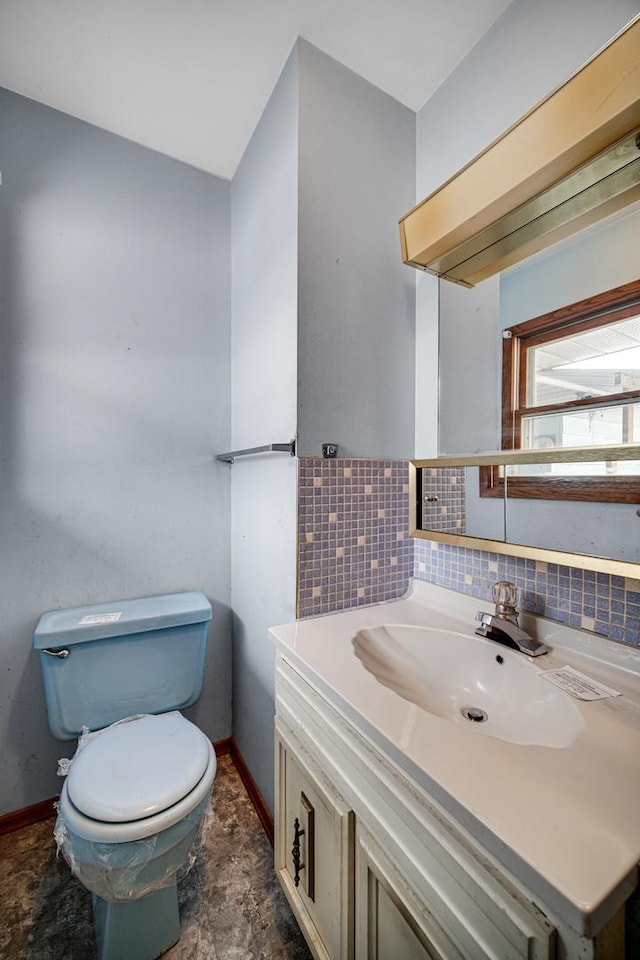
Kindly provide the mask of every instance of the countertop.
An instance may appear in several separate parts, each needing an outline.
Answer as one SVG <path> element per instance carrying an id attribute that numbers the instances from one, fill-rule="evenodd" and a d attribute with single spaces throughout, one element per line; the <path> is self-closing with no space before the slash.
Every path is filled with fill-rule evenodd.
<path id="1" fill-rule="evenodd" d="M 351 640 L 360 629 L 391 624 L 439 627 L 474 636 L 474 614 L 479 608 L 491 612 L 491 604 L 417 580 L 403 599 L 273 627 L 270 632 L 281 653 L 318 688 L 353 723 L 397 763 L 549 908 L 584 936 L 594 937 L 636 886 L 640 847 L 640 650 L 539 618 L 521 617 L 521 625 L 552 649 L 534 662 L 543 670 L 567 664 L 621 692 L 622 696 L 593 702 L 574 700 L 584 720 L 584 729 L 569 747 L 557 748 L 513 744 L 477 733 L 432 714 L 379 683 L 354 654 Z"/>

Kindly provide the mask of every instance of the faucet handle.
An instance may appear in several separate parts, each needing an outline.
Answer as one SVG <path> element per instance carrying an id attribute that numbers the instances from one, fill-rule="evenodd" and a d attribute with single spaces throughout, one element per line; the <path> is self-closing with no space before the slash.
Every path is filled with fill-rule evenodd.
<path id="1" fill-rule="evenodd" d="M 496 606 L 496 615 L 506 618 L 517 618 L 518 607 L 517 609 L 519 592 L 517 586 L 511 582 L 507 581 L 500 581 L 493 584 L 492 593 L 493 600 Z"/>

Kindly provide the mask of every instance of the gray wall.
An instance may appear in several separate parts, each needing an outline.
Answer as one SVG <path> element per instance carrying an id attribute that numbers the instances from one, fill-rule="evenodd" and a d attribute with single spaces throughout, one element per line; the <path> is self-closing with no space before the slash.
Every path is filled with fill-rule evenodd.
<path id="1" fill-rule="evenodd" d="M 440 394 L 438 434 L 438 455 L 481 452 L 499 449 L 501 445 L 501 387 L 502 343 L 500 329 L 500 277 L 491 277 L 471 290 L 444 280 L 438 280 L 440 333 L 439 338 Z"/>
<path id="2" fill-rule="evenodd" d="M 297 218 L 298 62 L 295 50 L 279 81 L 232 182 L 232 449 L 289 441 L 296 433 L 297 263 Z M 230 469 L 232 481 L 233 731 L 234 737 L 268 806 L 273 809 L 274 648 L 267 635 L 268 626 L 295 619 L 296 525 L 296 460 L 281 452 L 237 460 Z"/>
<path id="3" fill-rule="evenodd" d="M 40 801 L 60 791 L 55 760 L 73 747 L 55 742 L 47 729 L 39 661 L 31 651 L 32 634 L 41 612 L 58 607 L 192 589 L 204 590 L 214 607 L 203 696 L 190 713 L 212 739 L 230 735 L 229 546 L 229 477 L 226 467 L 212 463 L 212 454 L 229 445 L 229 184 L 13 94 L 0 91 L 0 337 L 0 654 L 0 813 Z"/>
<path id="4" fill-rule="evenodd" d="M 536 3 L 515 0 L 496 23 L 418 113 L 417 123 L 418 197 L 423 198 L 469 161 L 535 104 L 572 75 L 589 57 L 640 11 L 639 0 L 540 0 Z M 493 321 L 480 336 L 476 321 L 492 295 L 490 288 L 496 281 L 490 280 L 471 291 L 446 292 L 447 302 L 454 304 L 455 314 L 441 311 L 440 334 L 440 425 L 439 452 L 467 452 L 494 446 L 488 416 L 494 397 L 499 395 L 491 381 L 496 373 L 495 353 L 500 350 L 500 329 L 496 310 L 492 311 Z M 432 312 L 425 318 L 418 313 L 417 339 L 425 358 L 419 381 L 433 373 L 432 359 L 439 339 Z M 423 405 L 417 427 L 417 439 L 432 434 L 434 410 Z M 460 402 L 460 370 L 465 379 L 467 392 L 476 393 L 478 402 L 472 406 Z M 453 424 L 460 430 L 462 417 L 466 426 L 466 436 L 449 432 Z"/>
<path id="5" fill-rule="evenodd" d="M 299 206 L 298 409 L 299 450 L 302 456 L 320 455 L 322 441 L 338 442 L 341 456 L 405 458 L 414 455 L 414 340 L 415 272 L 401 263 L 397 220 L 415 203 L 415 114 L 305 41 L 299 41 L 300 77 Z"/>
<path id="6" fill-rule="evenodd" d="M 295 460 L 278 454 L 228 465 L 212 462 L 217 451 L 300 437 L 300 451 L 317 453 L 326 438 L 340 443 L 342 455 L 403 457 L 413 453 L 413 336 L 414 274 L 400 263 L 396 220 L 414 200 L 414 114 L 308 44 L 298 42 L 231 186 L 10 93 L 0 100 L 2 275 L 2 448 L 3 652 L 8 669 L 3 675 L 0 738 L 11 746 L 3 756 L 1 810 L 18 808 L 58 792 L 54 758 L 70 749 L 53 742 L 46 729 L 40 667 L 29 646 L 39 614 L 51 608 L 186 589 L 204 589 L 215 607 L 205 691 L 192 715 L 213 739 L 230 734 L 230 619 L 234 610 L 233 733 L 269 806 L 273 800 L 273 653 L 266 628 L 295 616 L 297 474 Z"/>
<path id="7" fill-rule="evenodd" d="M 323 440 L 339 443 L 341 456 L 405 457 L 413 453 L 414 423 L 413 338 L 414 276 L 400 261 L 396 218 L 414 202 L 414 114 L 304 41 L 298 41 L 232 182 L 232 442 L 235 449 L 291 439 L 297 432 L 299 455 L 320 455 Z M 267 804 L 273 809 L 274 650 L 267 636 L 268 626 L 295 619 L 297 463 L 283 454 L 239 460 L 232 467 L 232 605 L 234 616 L 233 735 Z"/>

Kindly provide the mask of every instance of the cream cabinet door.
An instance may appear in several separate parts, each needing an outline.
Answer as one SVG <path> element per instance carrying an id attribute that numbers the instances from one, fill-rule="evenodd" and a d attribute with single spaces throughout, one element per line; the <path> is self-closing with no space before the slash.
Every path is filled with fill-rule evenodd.
<path id="1" fill-rule="evenodd" d="M 356 960 L 450 960 L 465 960 L 448 938 L 431 913 L 419 899 L 370 834 L 358 823 L 356 835 Z"/>
<path id="2" fill-rule="evenodd" d="M 278 725 L 276 739 L 276 785 L 275 861 L 276 873 L 316 960 L 353 960 L 353 890 L 354 814 L 307 751 Z"/>

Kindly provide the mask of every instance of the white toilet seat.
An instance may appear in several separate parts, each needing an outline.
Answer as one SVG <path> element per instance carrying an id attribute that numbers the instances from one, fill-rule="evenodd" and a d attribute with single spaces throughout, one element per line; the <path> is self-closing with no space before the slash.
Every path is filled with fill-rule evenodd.
<path id="1" fill-rule="evenodd" d="M 106 843 L 119 843 L 146 838 L 168 828 L 188 815 L 210 791 L 215 776 L 217 764 L 211 743 L 199 729 L 178 713 L 132 719 L 109 728 L 99 734 L 77 754 L 63 788 L 60 800 L 60 813 L 67 827 L 76 834 L 88 840 Z"/>
<path id="2" fill-rule="evenodd" d="M 195 787 L 203 775 L 208 763 L 208 740 L 196 726 L 177 712 L 130 718 L 105 729 L 77 752 L 67 779 L 69 799 L 79 811 L 92 819 L 110 822 L 128 822 L 157 814 L 177 803 Z"/>

